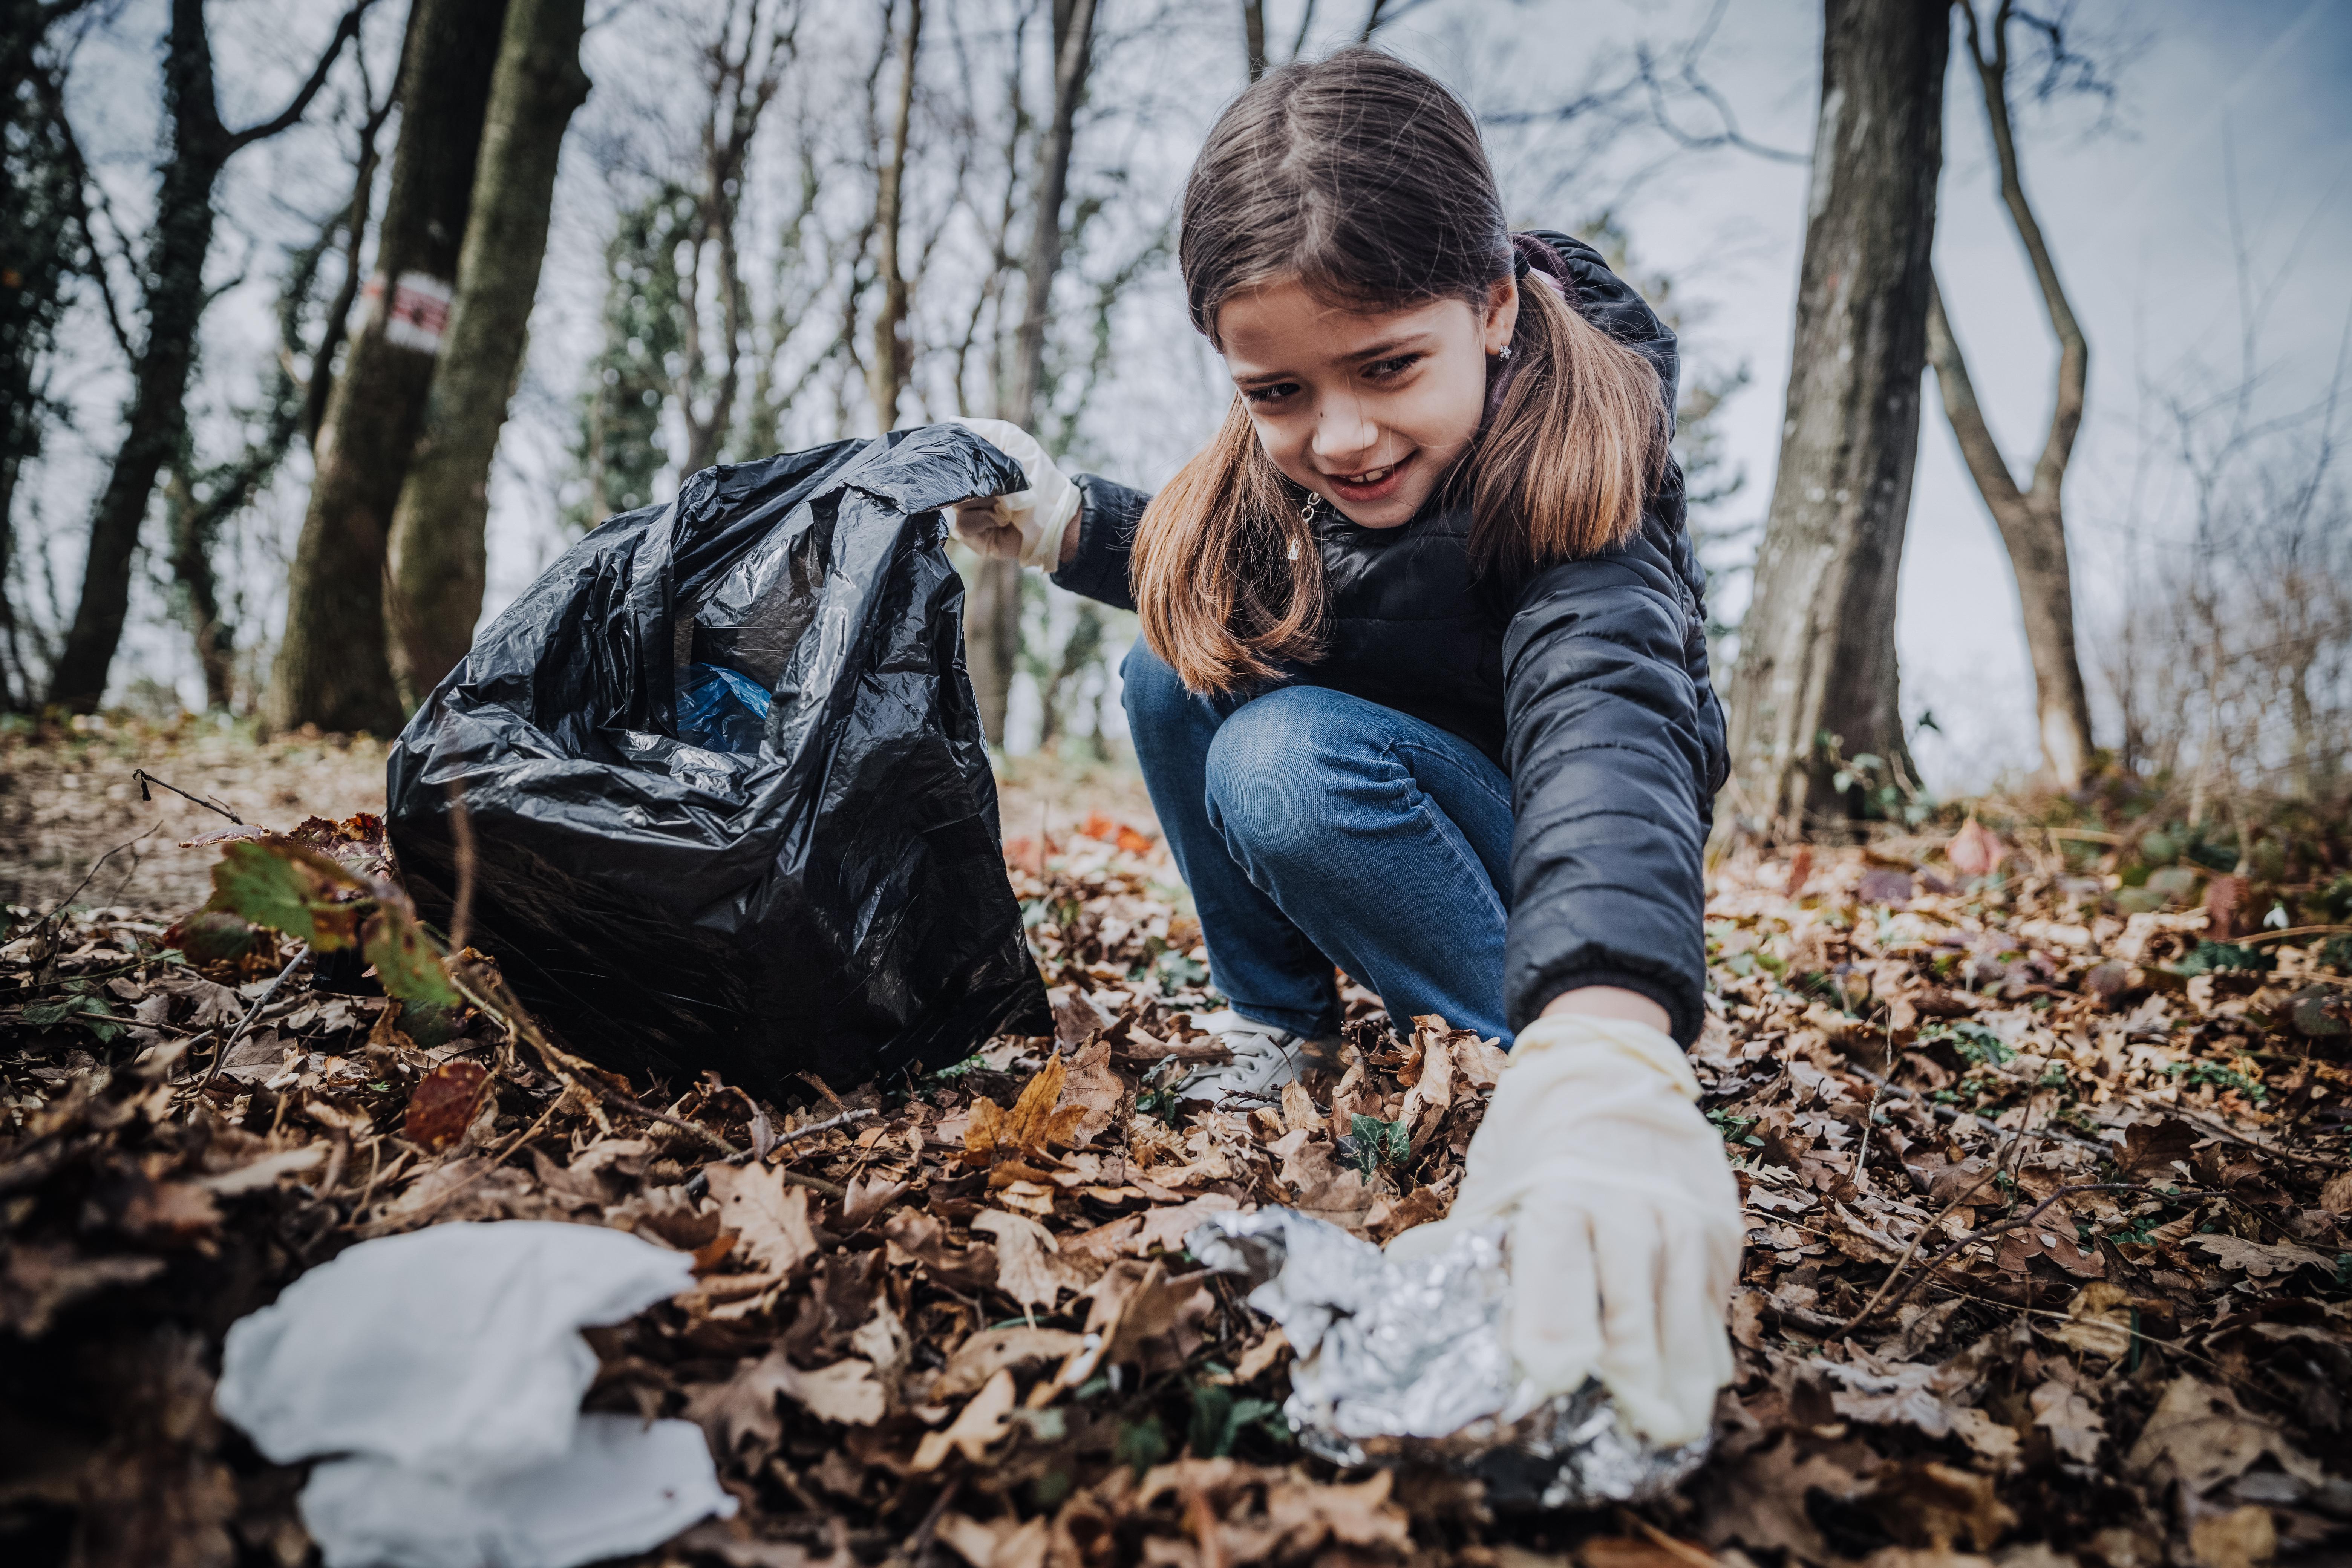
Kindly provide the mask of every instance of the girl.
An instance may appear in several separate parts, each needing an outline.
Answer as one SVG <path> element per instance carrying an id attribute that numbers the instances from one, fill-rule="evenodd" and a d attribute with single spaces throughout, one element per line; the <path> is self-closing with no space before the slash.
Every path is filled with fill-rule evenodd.
<path id="1" fill-rule="evenodd" d="M 1701 575 L 1685 530 L 1682 477 L 1666 452 L 1677 364 L 1675 336 L 1591 249 L 1559 233 L 1509 234 L 1474 120 L 1438 82 L 1378 50 L 1360 47 L 1268 73 L 1221 115 L 1187 182 L 1179 255 L 1193 323 L 1222 353 L 1238 391 L 1218 436 L 1155 497 L 1057 471 L 1031 437 L 1001 421 L 967 421 L 1028 469 L 1032 490 L 959 509 L 958 529 L 974 547 L 1050 567 L 1060 585 L 1139 613 L 1144 635 L 1124 661 L 1125 703 L 1141 772 L 1201 920 L 1234 1059 L 1187 1092 L 1222 1101 L 1276 1093 L 1339 1017 L 1333 964 L 1375 987 L 1394 1020 L 1427 1014 L 1514 1043 L 1449 1218 L 1397 1237 L 1391 1254 L 1429 1255 L 1470 1225 L 1507 1223 L 1513 1284 L 1510 1338 L 1530 1404 L 1600 1377 L 1633 1428 L 1663 1446 L 1700 1436 L 1731 1363 L 1721 1321 L 1744 1232 L 1736 1186 L 1683 1054 L 1704 1020 L 1701 846 L 1726 767 L 1722 717 L 1706 672 Z"/>

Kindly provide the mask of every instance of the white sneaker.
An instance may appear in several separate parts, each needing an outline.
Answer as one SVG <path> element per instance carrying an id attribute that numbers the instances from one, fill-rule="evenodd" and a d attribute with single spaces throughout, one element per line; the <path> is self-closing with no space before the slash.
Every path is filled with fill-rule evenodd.
<path id="1" fill-rule="evenodd" d="M 1193 1023 L 1223 1043 L 1233 1055 L 1230 1063 L 1198 1068 L 1176 1086 L 1178 1099 L 1222 1105 L 1272 1102 L 1286 1084 L 1297 1080 L 1311 1059 L 1336 1055 L 1338 1039 L 1305 1037 L 1229 1011 L 1194 1016 Z"/>

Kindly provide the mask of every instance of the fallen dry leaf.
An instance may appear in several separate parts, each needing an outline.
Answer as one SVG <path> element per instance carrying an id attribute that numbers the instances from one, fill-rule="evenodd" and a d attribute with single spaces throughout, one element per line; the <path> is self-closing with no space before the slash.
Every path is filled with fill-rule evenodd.
<path id="1" fill-rule="evenodd" d="M 785 1182 L 781 1172 L 756 1163 L 742 1166 L 718 1165 L 708 1168 L 709 1192 L 719 1205 L 719 1225 L 738 1234 L 740 1248 L 764 1271 L 787 1276 L 819 1251 L 810 1216 L 810 1190 Z"/>
<path id="2" fill-rule="evenodd" d="M 951 1425 L 942 1430 L 923 1435 L 908 1468 L 918 1473 L 936 1469 L 950 1452 L 960 1452 L 971 1462 L 982 1461 L 988 1448 L 1002 1437 L 1005 1418 L 1015 1405 L 1016 1391 L 1012 1371 L 1000 1368 L 964 1406 Z"/>
<path id="3" fill-rule="evenodd" d="M 403 1131 L 408 1141 L 436 1153 L 454 1145 L 468 1128 L 491 1082 L 491 1074 L 478 1063 L 460 1058 L 444 1062 L 428 1073 L 411 1093 L 404 1117 Z"/>

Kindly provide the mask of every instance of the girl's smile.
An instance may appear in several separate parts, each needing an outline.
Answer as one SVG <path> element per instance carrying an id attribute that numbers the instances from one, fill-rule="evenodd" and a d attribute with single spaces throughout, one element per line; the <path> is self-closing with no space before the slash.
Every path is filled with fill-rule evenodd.
<path id="1" fill-rule="evenodd" d="M 1268 284 L 1228 296 L 1216 315 L 1219 343 L 1265 452 L 1290 480 L 1321 496 L 1360 527 L 1396 527 L 1412 519 L 1476 435 L 1485 411 L 1489 356 L 1510 341 L 1519 307 L 1515 281 L 1505 279 L 1481 310 L 1459 298 L 1440 299 L 1397 310 L 1360 310 L 1331 304 L 1293 279 Z"/>

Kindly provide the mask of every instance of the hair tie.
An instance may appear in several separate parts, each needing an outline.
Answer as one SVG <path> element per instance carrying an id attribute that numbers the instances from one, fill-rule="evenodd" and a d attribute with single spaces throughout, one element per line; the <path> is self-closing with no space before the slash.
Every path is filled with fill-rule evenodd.
<path id="1" fill-rule="evenodd" d="M 1514 277 L 1524 281 L 1531 273 L 1572 308 L 1578 301 L 1573 278 L 1565 260 L 1552 246 L 1533 233 L 1517 233 L 1510 236 L 1514 259 Z"/>

